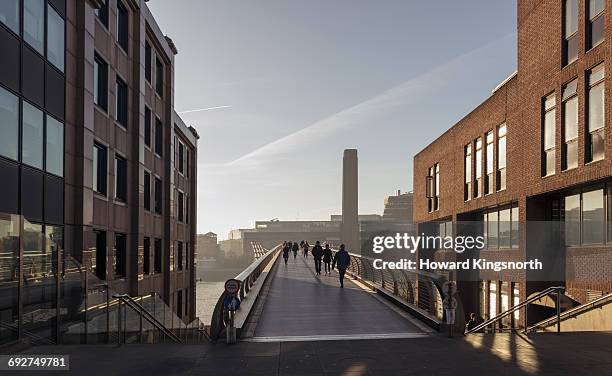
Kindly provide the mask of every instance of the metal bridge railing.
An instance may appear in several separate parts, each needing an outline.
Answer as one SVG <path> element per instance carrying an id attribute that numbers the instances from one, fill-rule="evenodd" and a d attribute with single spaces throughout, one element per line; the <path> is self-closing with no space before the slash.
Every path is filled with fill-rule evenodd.
<path id="1" fill-rule="evenodd" d="M 442 298 L 442 287 L 446 280 L 444 276 L 429 272 L 417 270 L 389 269 L 374 269 L 374 258 L 353 253 L 349 253 L 351 261 L 346 273 L 384 292 L 396 302 L 408 309 L 428 325 L 439 330 L 443 319 Z M 334 255 L 338 250 L 332 249 Z M 457 308 L 462 311 L 462 306 Z"/>
<path id="2" fill-rule="evenodd" d="M 283 245 L 278 245 L 267 252 L 253 262 L 244 270 L 233 279 L 235 279 L 241 282 L 240 290 L 237 296 L 242 300 L 248 296 L 250 290 L 262 273 L 271 263 L 275 261 Z M 213 339 L 218 339 L 229 321 L 229 316 L 223 305 L 224 300 L 228 294 L 224 291 L 216 303 L 211 320 L 210 333 L 210 337 Z"/>

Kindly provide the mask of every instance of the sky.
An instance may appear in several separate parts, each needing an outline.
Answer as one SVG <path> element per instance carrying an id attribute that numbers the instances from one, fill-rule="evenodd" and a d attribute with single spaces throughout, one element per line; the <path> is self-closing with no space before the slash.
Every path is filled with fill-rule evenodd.
<path id="1" fill-rule="evenodd" d="M 148 5 L 163 32 L 172 38 L 179 52 L 175 59 L 175 107 L 185 122 L 195 127 L 200 135 L 198 146 L 197 233 L 212 231 L 225 240 L 230 229 L 253 227 L 256 220 L 301 220 L 324 219 L 341 212 L 341 170 L 343 149 L 357 147 L 359 160 L 359 212 L 365 214 L 382 213 L 384 198 L 397 190 L 412 191 L 412 157 L 488 97 L 492 89 L 516 69 L 516 0 L 257 0 L 149 0 Z"/>

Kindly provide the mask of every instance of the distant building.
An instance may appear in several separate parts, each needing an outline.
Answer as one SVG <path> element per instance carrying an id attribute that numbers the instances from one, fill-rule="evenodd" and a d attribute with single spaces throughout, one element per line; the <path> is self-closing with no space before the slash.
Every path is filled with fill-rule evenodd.
<path id="1" fill-rule="evenodd" d="M 217 234 L 211 232 L 206 233 L 202 235 L 202 234 L 197 235 L 197 258 L 200 259 L 215 257 L 217 257 L 219 252 L 219 248 L 217 242 Z"/>
<path id="2" fill-rule="evenodd" d="M 385 198 L 384 203 L 383 219 L 388 220 L 406 220 L 412 221 L 413 209 L 413 192 L 403 193 L 403 195 L 399 189 L 395 196 L 389 196 Z"/>
<path id="3" fill-rule="evenodd" d="M 261 243 L 264 247 L 269 249 L 285 241 L 307 241 L 312 244 L 316 241 L 327 242 L 338 245 L 342 242 L 341 237 L 342 215 L 330 215 L 330 220 L 312 221 L 281 221 L 277 219 L 266 221 L 256 221 L 254 229 L 241 229 L 231 230 L 227 238 L 233 242 L 222 246 L 220 241 L 221 250 L 225 252 L 237 252 L 236 248 L 240 246 L 244 255 L 250 257 L 253 253 L 252 242 Z M 359 234 L 361 249 L 370 249 L 372 237 L 378 235 L 394 234 L 400 232 L 409 232 L 413 230 L 412 221 L 412 192 L 388 197 L 384 199 L 385 207 L 383 214 L 362 214 L 358 215 Z M 349 251 L 358 252 L 361 250 L 354 247 Z"/>

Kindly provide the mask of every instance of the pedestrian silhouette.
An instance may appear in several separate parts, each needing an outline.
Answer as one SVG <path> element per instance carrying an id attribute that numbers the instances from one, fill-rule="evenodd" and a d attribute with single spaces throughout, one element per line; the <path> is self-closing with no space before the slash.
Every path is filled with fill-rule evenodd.
<path id="1" fill-rule="evenodd" d="M 285 265 L 287 265 L 288 260 L 289 256 L 289 252 L 291 248 L 289 244 L 286 242 L 284 242 L 283 245 L 282 251 Z"/>
<path id="2" fill-rule="evenodd" d="M 329 243 L 327 243 L 323 251 L 323 262 L 325 267 L 325 271 L 326 275 L 330 275 L 331 271 L 332 251 L 331 251 Z"/>
<path id="3" fill-rule="evenodd" d="M 294 259 L 296 259 L 299 247 L 297 242 L 293 242 L 292 246 L 293 256 L 294 254 Z"/>
<path id="4" fill-rule="evenodd" d="M 337 265 L 339 274 L 340 286 L 342 289 L 344 286 L 344 277 L 347 269 L 350 264 L 350 256 L 345 249 L 345 245 L 341 244 L 338 252 L 334 256 L 332 266 L 333 270 Z"/>
<path id="5" fill-rule="evenodd" d="M 316 275 L 319 276 L 321 275 L 321 263 L 323 255 L 323 249 L 321 246 L 319 241 L 316 241 L 316 243 L 312 250 L 312 253 L 314 260 Z"/>

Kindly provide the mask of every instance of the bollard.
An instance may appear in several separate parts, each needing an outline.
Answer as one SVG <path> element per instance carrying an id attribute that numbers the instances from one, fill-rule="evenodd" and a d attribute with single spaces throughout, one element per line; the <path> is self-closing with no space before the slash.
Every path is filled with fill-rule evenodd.
<path id="1" fill-rule="evenodd" d="M 235 344 L 236 342 L 236 329 L 234 325 L 234 311 L 229 311 L 229 315 L 230 317 L 229 321 L 229 325 L 226 329 L 226 343 L 229 344 Z"/>

